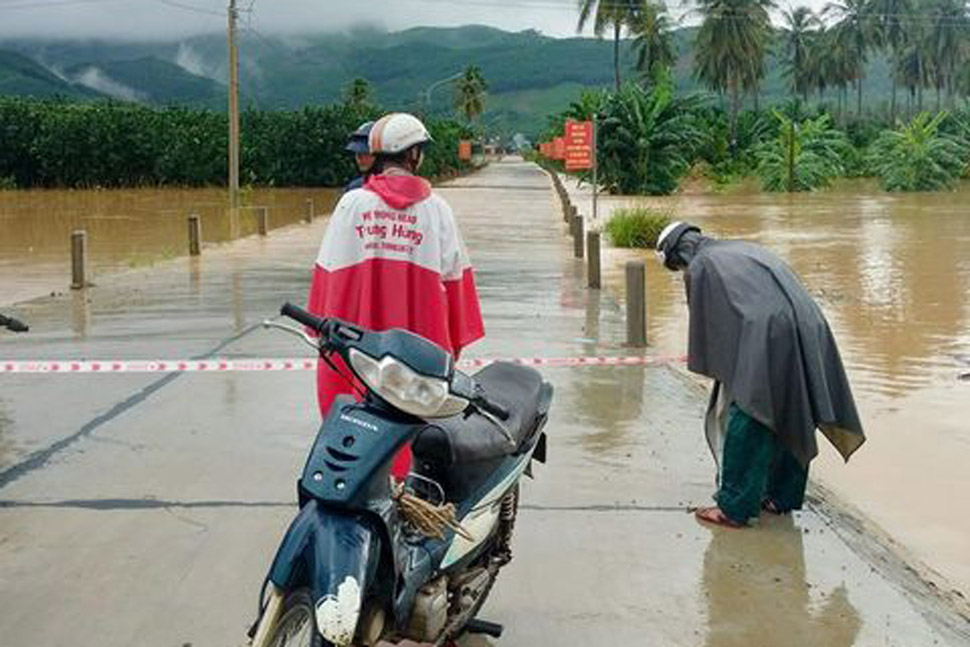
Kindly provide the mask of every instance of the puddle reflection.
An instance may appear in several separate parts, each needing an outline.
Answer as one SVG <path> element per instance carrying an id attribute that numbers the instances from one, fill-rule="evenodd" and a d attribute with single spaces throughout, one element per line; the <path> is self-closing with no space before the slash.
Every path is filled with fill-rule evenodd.
<path id="1" fill-rule="evenodd" d="M 703 588 L 709 607 L 707 647 L 849 647 L 854 645 L 862 625 L 859 614 L 850 602 L 845 588 L 841 586 L 827 592 L 813 591 L 806 579 L 802 534 L 791 518 L 781 519 L 756 530 L 714 530 L 704 558 L 703 573 Z"/>

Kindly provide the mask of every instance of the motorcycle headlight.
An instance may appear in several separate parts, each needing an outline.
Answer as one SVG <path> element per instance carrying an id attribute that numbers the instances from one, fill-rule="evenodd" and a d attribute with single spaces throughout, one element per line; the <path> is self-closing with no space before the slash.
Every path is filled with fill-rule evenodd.
<path id="1" fill-rule="evenodd" d="M 351 366 L 357 376 L 376 394 L 395 407 L 407 413 L 424 418 L 449 417 L 461 413 L 468 405 L 468 401 L 449 392 L 448 384 L 445 380 L 421 375 L 399 360 L 389 355 L 379 361 L 355 349 L 351 349 L 349 355 Z"/>

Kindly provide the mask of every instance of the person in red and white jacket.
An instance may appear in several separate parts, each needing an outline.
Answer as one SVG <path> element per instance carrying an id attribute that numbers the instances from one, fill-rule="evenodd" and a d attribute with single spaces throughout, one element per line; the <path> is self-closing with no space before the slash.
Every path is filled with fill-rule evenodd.
<path id="1" fill-rule="evenodd" d="M 339 318 L 372 330 L 402 328 L 425 337 L 451 353 L 457 359 L 462 349 L 485 335 L 473 272 L 450 206 L 433 191 L 428 181 L 415 175 L 423 159 L 425 147 L 433 141 L 422 122 L 410 114 L 392 113 L 375 122 L 369 134 L 369 148 L 376 157 L 376 172 L 367 179 L 363 187 L 347 192 L 336 206 L 323 239 L 314 270 L 307 310 L 320 316 Z M 320 413 L 325 416 L 337 394 L 355 392 L 346 379 L 321 362 L 316 376 Z M 410 449 L 406 448 L 395 459 L 391 474 L 403 479 L 411 467 Z M 342 374 L 351 375 L 345 366 L 337 364 Z"/>

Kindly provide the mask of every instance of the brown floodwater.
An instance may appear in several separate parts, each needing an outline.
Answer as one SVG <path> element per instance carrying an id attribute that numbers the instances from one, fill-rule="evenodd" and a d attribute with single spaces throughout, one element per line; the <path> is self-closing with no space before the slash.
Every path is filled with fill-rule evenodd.
<path id="1" fill-rule="evenodd" d="M 960 378 L 970 371 L 970 184 L 953 192 L 897 195 L 883 192 L 873 183 L 852 181 L 814 194 L 776 195 L 743 190 L 732 193 L 685 195 L 654 199 L 606 198 L 603 213 L 618 205 L 639 201 L 669 210 L 675 218 L 693 220 L 712 236 L 752 240 L 776 251 L 791 264 L 823 308 L 838 339 L 869 439 L 846 467 L 827 443 L 816 465 L 815 476 L 891 533 L 896 540 L 966 590 L 970 590 L 970 520 L 963 497 L 970 489 L 970 382 Z M 686 308 L 682 279 L 660 267 L 648 254 L 648 334 L 655 353 L 684 354 L 686 347 Z M 623 261 L 644 256 L 644 252 L 609 250 L 607 284 L 622 293 Z"/>
<path id="2" fill-rule="evenodd" d="M 329 213 L 340 192 L 330 189 L 259 189 L 243 192 L 243 207 L 236 217 L 230 217 L 224 188 L 95 190 L 48 190 L 0 191 L 0 304 L 15 303 L 54 291 L 61 292 L 70 284 L 70 238 L 73 230 L 87 230 L 90 268 L 94 282 L 104 275 L 187 254 L 188 238 L 187 216 L 191 213 L 199 214 L 202 221 L 202 236 L 205 244 L 216 244 L 255 234 L 257 229 L 255 205 L 269 208 L 269 226 L 273 228 L 299 222 L 306 212 L 306 199 L 312 199 L 315 214 Z"/>

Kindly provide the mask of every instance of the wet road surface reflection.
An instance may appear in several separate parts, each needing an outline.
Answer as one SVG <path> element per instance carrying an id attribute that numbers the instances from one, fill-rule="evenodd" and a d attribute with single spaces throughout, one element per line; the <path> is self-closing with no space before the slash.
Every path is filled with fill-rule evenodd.
<path id="1" fill-rule="evenodd" d="M 708 604 L 707 647 L 853 647 L 863 622 L 850 600 L 843 584 L 830 591 L 814 591 L 807 579 L 802 533 L 789 516 L 755 533 L 735 532 L 713 532 L 703 559 L 703 594 Z"/>

